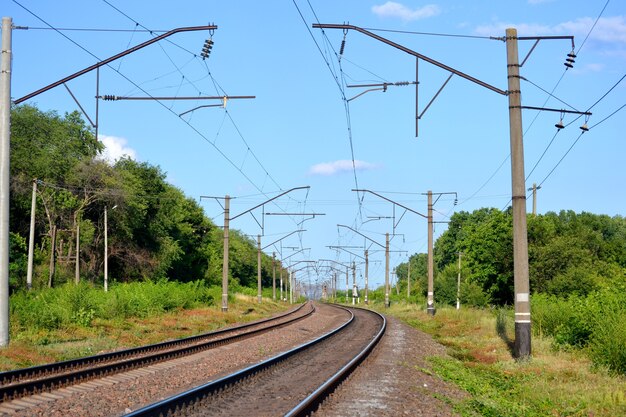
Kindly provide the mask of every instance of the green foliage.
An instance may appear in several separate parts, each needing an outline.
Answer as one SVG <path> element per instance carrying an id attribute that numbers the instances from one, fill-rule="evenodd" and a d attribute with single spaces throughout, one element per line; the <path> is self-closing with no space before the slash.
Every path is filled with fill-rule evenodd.
<path id="1" fill-rule="evenodd" d="M 533 320 L 535 331 L 545 335 L 553 336 L 556 348 L 584 348 L 594 363 L 618 373 L 626 374 L 626 331 L 624 325 L 626 321 L 626 287 L 621 286 L 612 288 L 606 288 L 592 293 L 585 297 L 574 295 L 566 299 L 554 296 L 540 295 L 533 296 L 532 301 Z"/>
<path id="2" fill-rule="evenodd" d="M 124 319 L 135 317 L 145 317 L 178 309 L 186 309 L 214 303 L 214 293 L 222 289 L 210 289 L 201 281 L 182 283 L 164 281 L 154 282 L 149 281 L 124 284 L 118 283 L 113 285 L 106 294 L 102 289 L 87 283 L 63 285 L 55 288 L 38 291 L 20 292 L 13 295 L 10 301 L 12 326 L 17 329 L 42 330 L 52 330 L 72 326 L 88 327 L 96 318 L 107 319 L 115 318 Z"/>
<path id="3" fill-rule="evenodd" d="M 11 289 L 15 289 L 19 287 L 20 282 L 25 282 L 27 270 L 27 244 L 26 239 L 16 233 L 10 232 L 9 239 L 9 285 Z"/>

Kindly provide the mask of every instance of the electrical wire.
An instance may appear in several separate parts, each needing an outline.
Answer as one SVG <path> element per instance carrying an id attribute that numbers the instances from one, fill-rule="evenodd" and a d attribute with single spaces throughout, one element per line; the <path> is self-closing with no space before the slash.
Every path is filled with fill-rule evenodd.
<path id="1" fill-rule="evenodd" d="M 257 163 L 265 173 L 265 179 L 270 178 L 277 187 L 282 190 L 282 188 L 261 162 L 246 140 L 231 114 L 228 110 L 224 109 L 225 117 L 227 116 L 242 141 L 246 147 L 246 153 L 242 162 L 238 168 L 239 172 L 243 172 L 243 167 L 248 154 L 251 154 Z M 220 90 L 224 96 L 228 96 L 215 79 L 210 71 L 207 62 L 203 60 L 208 75 L 210 78 L 218 95 Z M 136 24 L 151 32 L 148 28 L 141 24 L 107 0 L 102 1 Z M 176 64 L 165 50 L 162 45 L 159 44 L 162 50 L 175 68 L 180 73 L 182 78 L 179 87 L 179 91 L 185 77 L 180 67 Z M 199 59 L 198 55 L 178 45 L 170 40 L 167 40 L 172 44 L 193 55 L 194 59 Z M 215 148 L 217 139 L 223 126 L 224 118 L 218 129 L 214 140 L 212 143 Z M 203 92 L 191 81 L 187 78 L 189 84 L 195 88 L 200 96 Z M 259 191 L 263 192 L 265 181 L 261 187 L 255 184 L 253 184 Z M 189 120 L 184 122 L 191 126 Z M 285 210 L 279 207 L 280 210 Z M 295 219 L 292 218 L 295 224 Z M 293 200 L 291 196 L 288 197 Z"/>
<path id="2" fill-rule="evenodd" d="M 345 83 L 342 74 L 341 82 L 337 75 L 333 70 L 331 64 L 327 58 L 308 25 L 302 12 L 295 0 L 292 0 L 308 32 L 325 62 L 339 89 L 344 105 L 344 109 L 346 116 L 346 121 L 352 161 L 353 172 L 356 188 L 359 189 L 356 168 L 356 160 L 354 152 L 354 146 L 352 134 L 350 111 L 349 103 L 345 93 Z M 344 74 L 341 68 L 341 62 L 338 55 L 330 43 L 324 31 L 322 29 L 322 34 L 327 43 L 333 51 L 339 62 L 340 73 Z M 318 18 L 309 0 L 306 0 L 317 22 L 320 23 Z M 359 201 L 359 214 L 362 218 L 362 205 L 357 192 L 357 201 Z"/>
<path id="3" fill-rule="evenodd" d="M 208 143 L 234 168 L 253 186 L 259 191 L 263 192 L 258 186 L 243 170 L 239 168 L 235 162 L 224 153 L 220 148 L 215 145 L 201 132 L 187 121 L 178 116 L 173 110 L 169 108 L 160 100 L 153 99 L 169 112 L 177 117 L 203 139 Z M 102 60 L 93 53 L 83 46 L 55 28 L 45 20 L 24 6 L 16 0 L 12 1 L 22 8 L 30 14 L 47 25 L 76 46 L 100 62 Z M 117 69 L 110 65 L 106 65 L 149 97 L 153 96 L 143 88 Z"/>
<path id="4" fill-rule="evenodd" d="M 363 28 L 363 29 L 375 32 L 385 32 L 406 34 L 430 36 L 447 37 L 463 38 L 474 39 L 497 40 L 502 40 L 499 38 L 495 38 L 491 36 L 467 35 L 456 34 L 444 33 L 424 32 L 410 31 L 398 30 L 375 28 Z"/>

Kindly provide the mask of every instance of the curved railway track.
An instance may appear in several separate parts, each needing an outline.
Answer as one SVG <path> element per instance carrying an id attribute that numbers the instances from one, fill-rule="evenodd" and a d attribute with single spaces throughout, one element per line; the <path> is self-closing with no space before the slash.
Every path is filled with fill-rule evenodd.
<path id="1" fill-rule="evenodd" d="M 135 348 L 82 358 L 0 373 L 0 404 L 16 399 L 73 385 L 99 378 L 196 353 L 234 342 L 282 327 L 311 315 L 316 310 L 311 303 L 306 303 L 292 310 L 277 316 L 186 338 Z"/>
<path id="2" fill-rule="evenodd" d="M 127 414 L 128 417 L 177 416 L 274 416 L 278 415 L 293 416 L 303 416 L 314 412 L 318 406 L 350 373 L 367 355 L 383 336 L 386 326 L 386 321 L 383 315 L 367 310 L 350 307 L 351 317 L 348 322 L 316 339 L 257 364 L 164 400 Z"/>

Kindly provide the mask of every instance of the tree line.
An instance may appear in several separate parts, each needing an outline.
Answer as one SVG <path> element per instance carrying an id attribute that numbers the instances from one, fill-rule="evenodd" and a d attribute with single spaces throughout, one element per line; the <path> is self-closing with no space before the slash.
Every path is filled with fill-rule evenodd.
<path id="1" fill-rule="evenodd" d="M 557 213 L 551 212 L 541 215 L 528 215 L 529 277 L 531 293 L 567 297 L 572 295 L 585 296 L 603 288 L 620 286 L 626 283 L 626 218 L 622 217 L 564 210 Z M 462 303 L 479 306 L 513 304 L 513 258 L 512 217 L 510 209 L 503 211 L 492 208 L 482 208 L 472 212 L 460 211 L 451 216 L 448 229 L 436 240 L 434 247 L 435 275 L 435 296 L 438 303 L 456 304 L 459 255 L 461 260 L 461 286 L 460 297 Z M 425 295 L 427 287 L 427 255 L 421 253 L 410 256 L 412 289 Z M 406 292 L 408 269 L 408 262 L 397 266 L 396 271 L 400 284 Z"/>
<path id="2" fill-rule="evenodd" d="M 103 147 L 77 111 L 61 116 L 53 111 L 44 112 L 33 106 L 21 105 L 11 109 L 10 214 L 10 289 L 14 291 L 26 287 L 27 255 L 33 186 L 36 182 L 36 210 L 34 234 L 34 249 L 33 288 L 53 286 L 75 280 L 76 240 L 78 231 L 79 276 L 81 280 L 102 284 L 104 256 L 104 213 L 107 208 L 108 254 L 109 279 L 123 282 L 165 279 L 184 282 L 203 280 L 209 285 L 221 284 L 223 244 L 223 231 L 206 217 L 198 203 L 164 180 L 167 175 L 157 166 L 123 157 L 111 164 L 102 157 Z M 234 229 L 230 236 L 231 259 L 229 271 L 230 282 L 246 286 L 256 286 L 257 268 L 257 249 L 254 241 Z M 264 286 L 271 286 L 273 266 L 271 257 L 262 254 L 262 280 Z"/>

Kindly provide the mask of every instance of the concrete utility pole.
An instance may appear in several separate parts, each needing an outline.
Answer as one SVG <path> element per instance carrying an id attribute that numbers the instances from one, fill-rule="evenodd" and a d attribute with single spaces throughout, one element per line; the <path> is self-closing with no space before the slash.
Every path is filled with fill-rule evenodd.
<path id="1" fill-rule="evenodd" d="M 230 210 L 230 196 L 226 194 L 224 205 L 224 228 L 223 257 L 222 280 L 222 311 L 224 312 L 228 311 L 228 284 L 229 262 L 229 232 Z"/>
<path id="2" fill-rule="evenodd" d="M 532 191 L 532 202 L 533 200 L 532 207 L 532 212 L 533 216 L 536 216 L 537 211 L 537 207 L 536 203 L 537 199 L 537 190 L 542 188 L 540 187 L 542 186 L 537 186 L 534 182 L 532 188 L 529 188 L 528 191 Z"/>
<path id="3" fill-rule="evenodd" d="M 460 308 L 460 292 L 461 272 L 461 258 L 463 254 L 464 253 L 460 252 L 457 254 L 459 255 L 458 262 L 458 268 L 457 289 L 457 300 L 456 307 L 458 311 Z"/>
<path id="4" fill-rule="evenodd" d="M 389 233 L 386 233 L 385 256 L 385 306 L 387 309 L 390 305 L 389 300 Z"/>
<path id="5" fill-rule="evenodd" d="M 273 301 L 276 301 L 276 254 L 277 253 L 273 252 L 273 270 L 272 289 L 272 295 Z"/>
<path id="6" fill-rule="evenodd" d="M 76 232 L 76 248 L 75 271 L 75 284 L 79 284 L 80 280 L 80 222 L 78 218 L 77 217 Z"/>
<path id="7" fill-rule="evenodd" d="M 515 336 L 514 355 L 519 358 L 529 357 L 531 353 L 531 320 L 529 290 L 528 246 L 527 237 L 526 204 L 524 164 L 521 101 L 517 30 L 509 27 L 506 32 L 508 91 L 510 130 L 512 185 L 513 232 L 515 313 Z"/>
<path id="8" fill-rule="evenodd" d="M 352 305 L 355 305 L 356 301 L 357 288 L 356 287 L 356 266 L 354 260 L 352 264 L 353 278 L 353 282 L 352 301 Z"/>
<path id="9" fill-rule="evenodd" d="M 258 250 L 257 257 L 257 265 L 258 263 L 257 272 L 257 285 L 258 293 L 257 297 L 258 299 L 258 303 L 261 303 L 262 299 L 261 273 L 261 236 L 257 235 Z"/>
<path id="10" fill-rule="evenodd" d="M 349 269 L 350 268 L 346 267 L 346 289 L 345 300 L 346 304 L 348 303 L 349 299 Z"/>
<path id="11" fill-rule="evenodd" d="M 365 305 L 368 305 L 368 268 L 369 264 L 368 252 L 367 248 L 364 253 L 365 255 L 365 286 L 364 301 Z"/>
<path id="12" fill-rule="evenodd" d="M 2 17 L 2 39 L 0 65 L 0 347 L 9 345 L 9 340 L 9 211 L 9 192 L 10 138 L 11 82 L 12 44 L 12 17 Z"/>
<path id="13" fill-rule="evenodd" d="M 27 273 L 27 288 L 29 291 L 32 287 L 33 266 L 34 250 L 35 226 L 36 198 L 37 186 L 37 179 L 33 179 L 33 188 L 31 202 L 31 214 L 29 236 L 28 258 Z"/>
<path id="14" fill-rule="evenodd" d="M 107 205 L 104 208 L 104 291 L 107 292 L 108 290 L 108 234 Z"/>
<path id="15" fill-rule="evenodd" d="M 434 305 L 434 274 L 433 267 L 434 269 L 433 254 L 433 217 L 432 212 L 433 208 L 432 197 L 432 191 L 427 191 L 428 197 L 428 260 L 427 258 L 428 266 L 428 275 L 427 310 L 428 315 L 434 315 L 436 311 Z"/>

